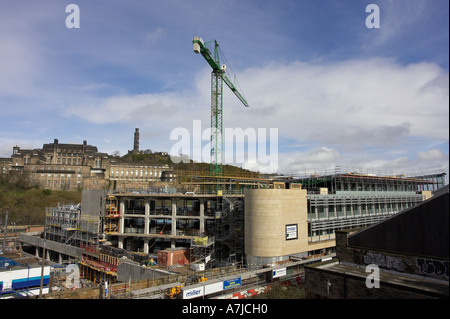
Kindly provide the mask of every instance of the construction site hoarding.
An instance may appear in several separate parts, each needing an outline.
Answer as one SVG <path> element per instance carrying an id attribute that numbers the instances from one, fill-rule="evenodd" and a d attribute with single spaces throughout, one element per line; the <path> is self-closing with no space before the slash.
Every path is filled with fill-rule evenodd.
<path id="1" fill-rule="evenodd" d="M 211 283 L 204 286 L 204 294 L 207 295 L 219 292 L 223 290 L 223 282 L 221 279 L 220 281 Z"/>
<path id="2" fill-rule="evenodd" d="M 198 286 L 198 285 L 192 288 L 186 288 L 188 289 L 183 288 L 183 299 L 191 299 L 203 296 L 204 294 L 204 287 L 202 286 Z"/>
<path id="3" fill-rule="evenodd" d="M 276 269 L 272 270 L 272 278 L 275 278 L 285 276 L 287 275 L 287 270 L 286 268 L 282 268 L 280 269 Z"/>

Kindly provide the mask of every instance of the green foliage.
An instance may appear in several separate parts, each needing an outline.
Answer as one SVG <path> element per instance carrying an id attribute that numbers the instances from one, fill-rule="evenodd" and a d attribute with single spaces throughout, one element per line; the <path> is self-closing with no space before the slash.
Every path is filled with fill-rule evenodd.
<path id="1" fill-rule="evenodd" d="M 300 286 L 287 286 L 279 283 L 275 283 L 268 292 L 254 296 L 253 299 L 305 299 L 305 291 L 304 287 Z"/>
<path id="2" fill-rule="evenodd" d="M 162 155 L 158 153 L 154 154 L 144 153 L 136 153 L 134 154 L 128 154 L 120 158 L 120 161 L 123 162 L 127 163 L 136 162 L 145 164 L 149 164 L 164 165 L 164 164 L 171 165 L 172 163 L 169 155 Z"/>
<path id="3" fill-rule="evenodd" d="M 54 207 L 59 204 L 76 204 L 81 202 L 81 191 L 53 191 L 46 189 L 26 187 L 19 183 L 4 182 L 0 182 L 0 216 L 2 219 L 7 210 L 9 213 L 8 221 L 14 222 L 18 225 L 31 224 L 44 224 L 45 208 L 48 207 Z"/>
<path id="4" fill-rule="evenodd" d="M 121 157 L 116 157 L 116 160 L 123 163 L 138 163 L 154 165 L 167 165 L 172 167 L 176 170 L 193 171 L 197 172 L 197 174 L 202 174 L 209 175 L 210 169 L 210 163 L 201 163 L 195 162 L 191 160 L 187 163 L 182 162 L 178 163 L 173 163 L 169 155 L 164 155 L 160 153 L 135 153 L 133 154 L 129 153 Z M 260 177 L 259 173 L 238 167 L 230 165 L 223 165 L 223 176 L 233 176 Z"/>

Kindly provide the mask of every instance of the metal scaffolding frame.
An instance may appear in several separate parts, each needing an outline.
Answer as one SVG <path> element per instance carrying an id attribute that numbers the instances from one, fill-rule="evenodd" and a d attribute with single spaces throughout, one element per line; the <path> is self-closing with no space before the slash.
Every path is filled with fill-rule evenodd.
<path id="1" fill-rule="evenodd" d="M 56 242 L 73 246 L 88 245 L 98 245 L 101 231 L 101 220 L 96 217 L 83 214 L 80 205 L 59 205 L 56 207 L 46 208 L 46 238 Z"/>
<path id="2" fill-rule="evenodd" d="M 301 183 L 303 188 L 308 190 L 308 193 L 319 193 L 319 188 L 327 188 L 330 194 L 349 194 L 349 192 L 355 192 L 359 193 L 364 192 L 368 194 L 376 192 L 409 192 L 415 193 L 419 191 L 434 191 L 444 186 L 446 173 L 442 172 L 424 175 L 416 175 L 411 177 L 407 177 L 403 174 L 382 176 L 382 175 L 354 173 L 346 173 L 342 174 L 337 172 L 335 174 L 323 175 L 312 174 L 308 177 L 296 178 L 291 181 L 291 183 Z"/>
<path id="3" fill-rule="evenodd" d="M 401 192 L 396 194 L 386 194 L 380 193 L 369 196 L 367 195 L 343 194 L 317 195 L 308 195 L 308 241 L 324 240 L 334 238 L 334 231 L 338 229 L 342 229 L 368 226 L 387 218 L 401 211 L 415 206 L 423 202 L 424 198 L 423 194 L 405 194 Z"/>

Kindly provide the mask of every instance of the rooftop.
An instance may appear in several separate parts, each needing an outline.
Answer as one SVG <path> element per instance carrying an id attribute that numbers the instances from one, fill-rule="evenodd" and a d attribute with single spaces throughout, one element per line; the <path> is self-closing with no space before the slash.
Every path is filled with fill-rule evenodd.
<path id="1" fill-rule="evenodd" d="M 439 296 L 446 296 L 448 299 L 449 293 L 449 280 L 441 280 L 403 273 L 400 273 L 395 271 L 391 271 L 380 268 L 380 285 L 400 286 L 406 290 L 427 291 L 430 295 Z M 358 278 L 365 281 L 368 275 L 365 268 L 361 265 L 345 263 L 339 263 L 339 261 L 334 260 L 331 262 L 323 262 L 311 265 L 306 267 L 311 267 L 324 270 L 331 273 L 340 274 L 344 274 L 349 277 Z"/>
<path id="2" fill-rule="evenodd" d="M 30 255 L 23 255 L 18 252 L 6 250 L 0 254 L 0 271 L 7 271 L 13 269 L 24 269 L 38 267 L 42 266 L 41 260 Z M 48 265 L 47 261 L 45 264 Z"/>

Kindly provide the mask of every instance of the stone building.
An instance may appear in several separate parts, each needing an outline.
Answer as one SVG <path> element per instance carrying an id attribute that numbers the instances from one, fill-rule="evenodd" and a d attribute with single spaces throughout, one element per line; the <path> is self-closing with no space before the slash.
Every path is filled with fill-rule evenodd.
<path id="1" fill-rule="evenodd" d="M 56 138 L 53 143 L 44 144 L 42 148 L 38 149 L 22 149 L 18 146 L 14 146 L 12 155 L 9 161 L 2 161 L 3 165 L 2 170 L 5 174 L 14 174 L 17 178 L 22 177 L 26 185 L 39 187 L 56 190 L 73 190 L 84 187 L 83 183 L 89 178 L 105 179 L 105 173 L 109 164 L 109 158 L 107 153 L 98 152 L 97 147 L 90 145 L 85 141 L 81 144 L 61 144 Z"/>
<path id="2" fill-rule="evenodd" d="M 64 144 L 55 139 L 53 143 L 44 144 L 42 148 L 34 149 L 22 149 L 18 146 L 14 146 L 11 158 L 0 158 L 0 176 L 6 177 L 10 180 L 22 179 L 25 185 L 55 190 L 73 190 L 82 189 L 135 188 L 149 185 L 150 182 L 173 182 L 173 172 L 171 167 L 162 164 L 154 165 L 131 162 L 125 162 L 106 153 L 99 152 L 96 146 L 90 145 L 85 141 L 81 144 Z M 139 153 L 139 132 L 136 128 L 133 153 Z"/>

